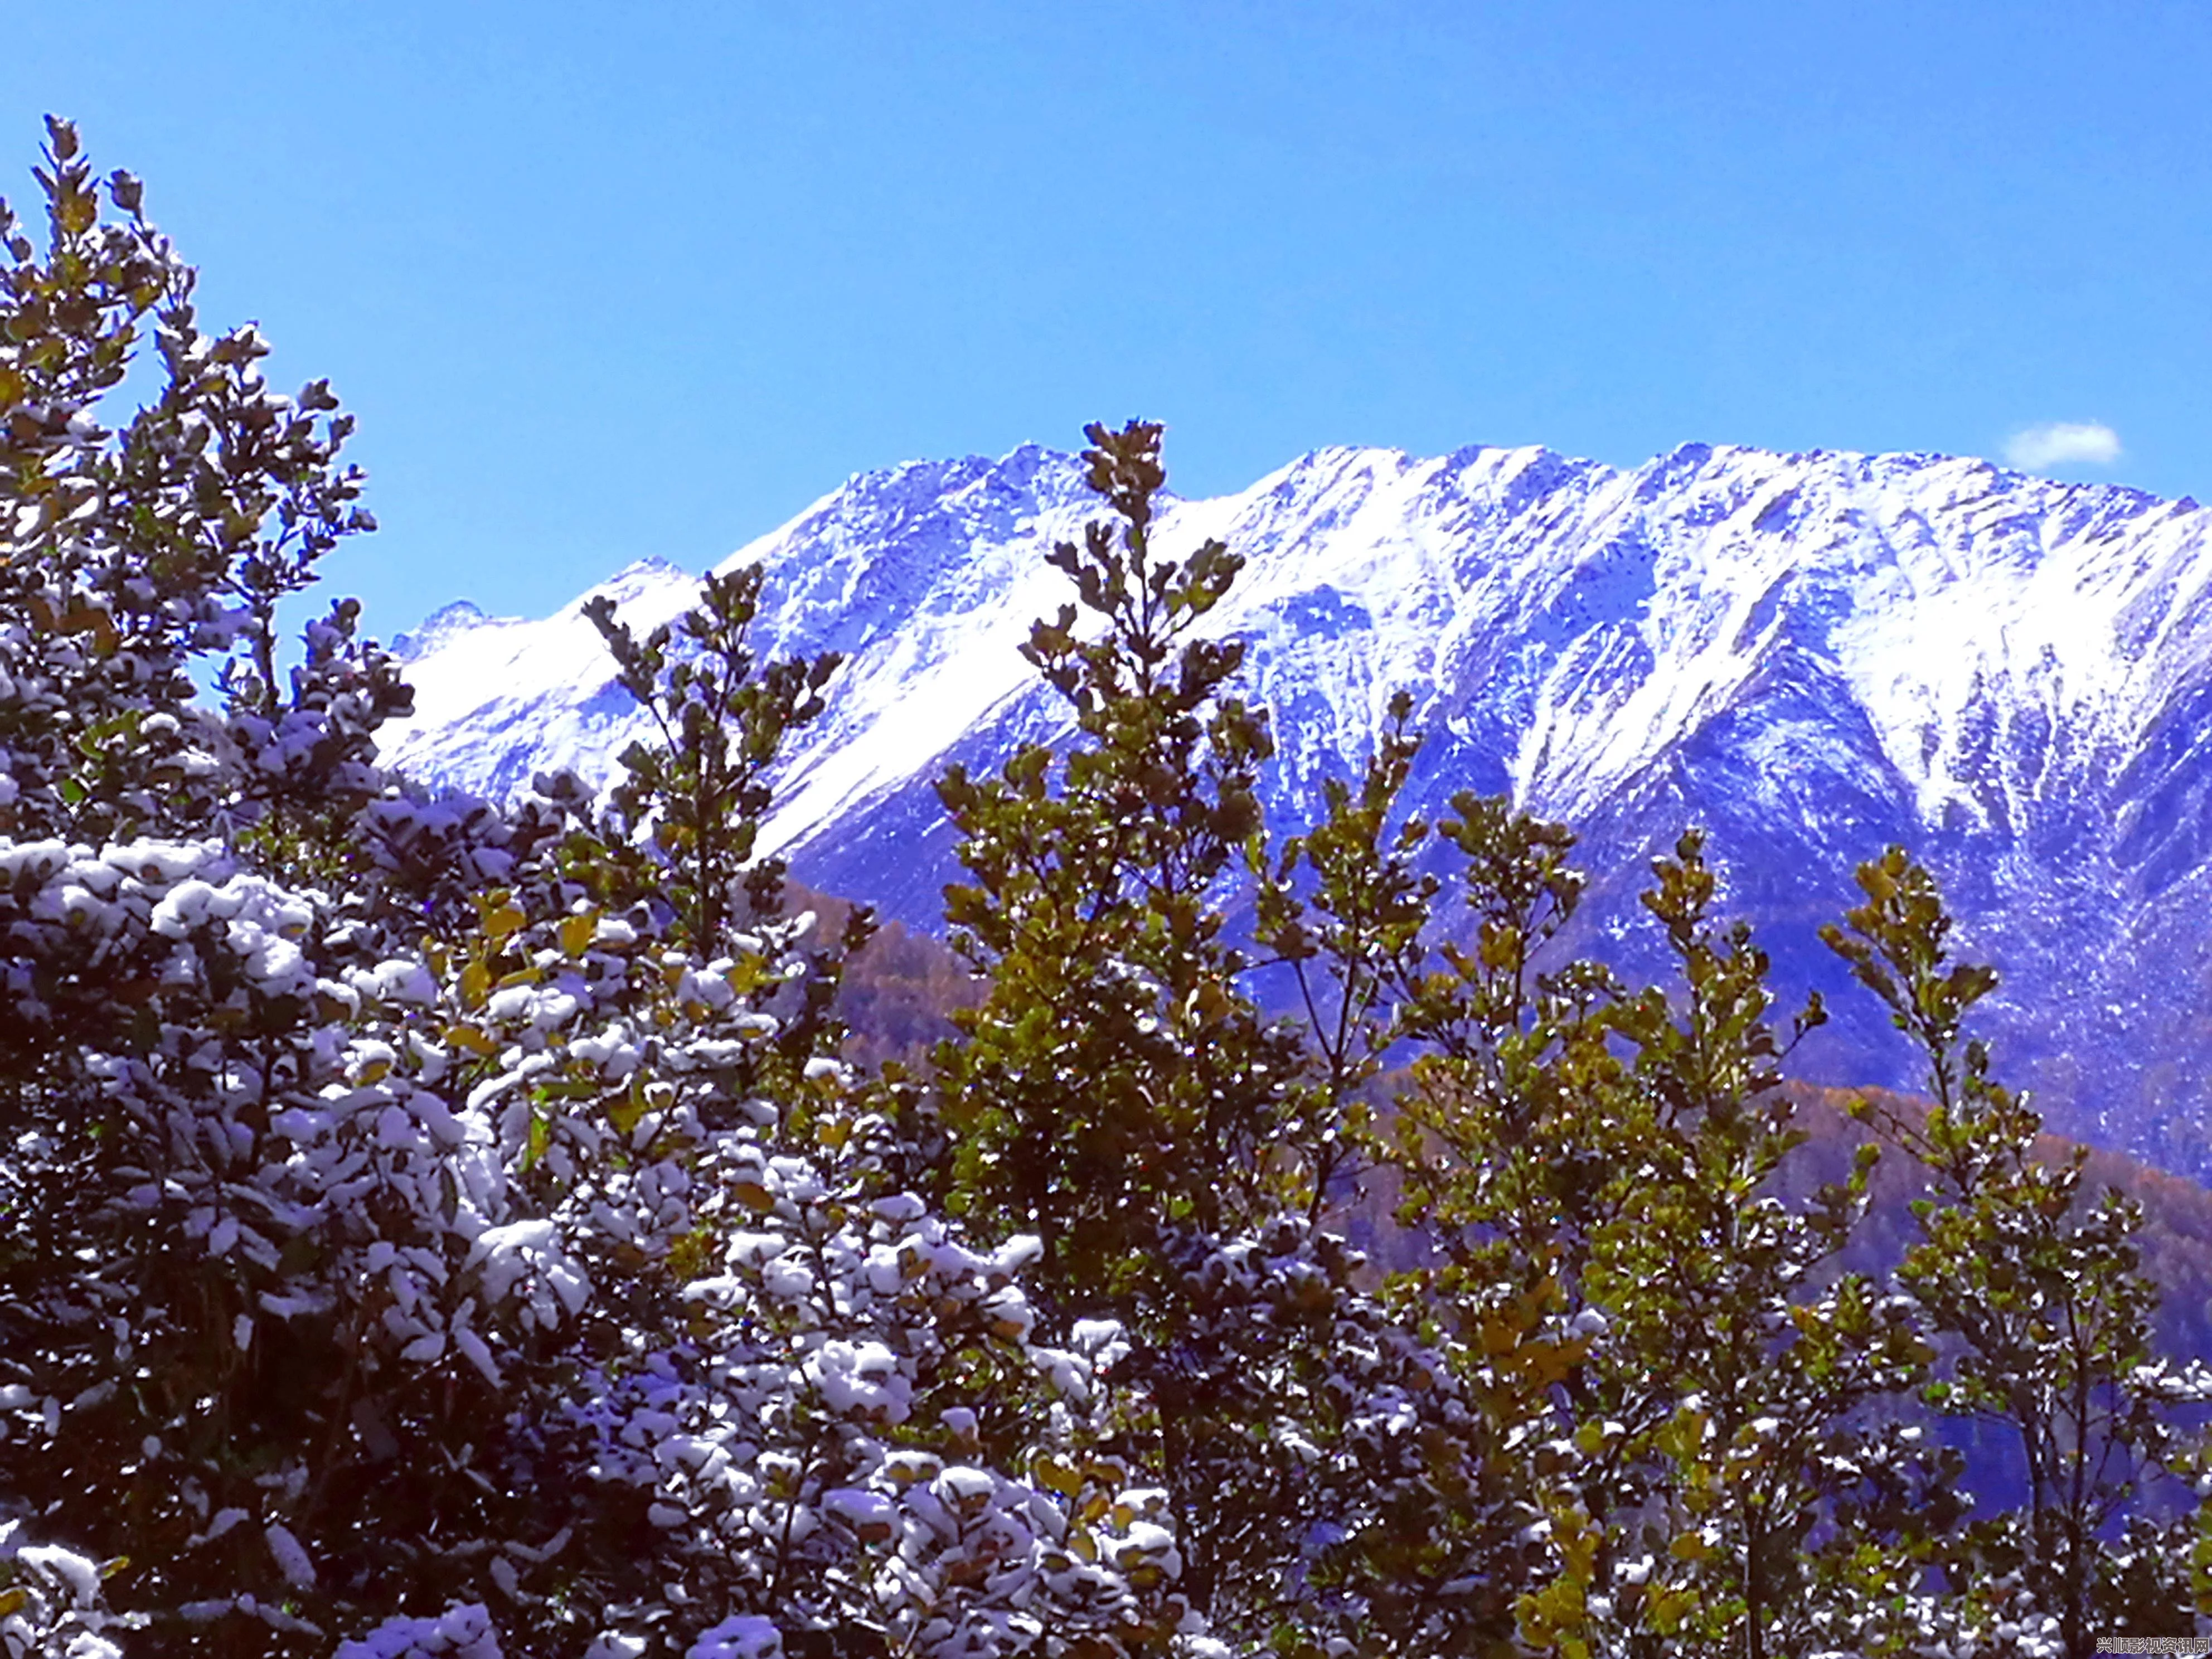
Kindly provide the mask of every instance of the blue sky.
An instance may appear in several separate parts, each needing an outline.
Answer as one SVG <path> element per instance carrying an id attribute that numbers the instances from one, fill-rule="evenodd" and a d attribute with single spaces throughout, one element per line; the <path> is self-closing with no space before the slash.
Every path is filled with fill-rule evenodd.
<path id="1" fill-rule="evenodd" d="M 2062 474 L 2212 497 L 2212 9 L 2197 3 L 1385 3 L 587 5 L 174 3 L 12 9 L 0 76 L 0 191 L 23 204 L 46 110 L 76 118 L 96 163 L 143 175 L 150 211 L 200 267 L 208 321 L 259 320 L 283 381 L 326 374 L 352 410 L 382 531 L 335 554 L 326 569 L 386 635 L 453 598 L 538 615 L 644 554 L 702 568 L 860 471 L 908 459 L 1077 443 L 1088 419 L 1163 418 L 1175 485 L 1188 495 L 1227 491 L 1321 444 L 1541 444 L 1628 465 L 1691 439 L 1775 447 L 2002 453 L 2028 428 L 2070 423 L 2038 459 Z"/>

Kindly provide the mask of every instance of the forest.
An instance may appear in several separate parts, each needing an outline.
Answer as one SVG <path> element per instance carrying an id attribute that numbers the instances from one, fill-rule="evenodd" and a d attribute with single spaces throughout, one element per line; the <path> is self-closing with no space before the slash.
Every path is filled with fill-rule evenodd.
<path id="1" fill-rule="evenodd" d="M 1905 848 L 1868 848 L 1858 903 L 1822 933 L 1923 1067 L 1917 1094 L 1812 1091 L 1787 1079 L 1790 1048 L 1825 1010 L 1782 1007 L 1696 828 L 1652 861 L 1644 905 L 1674 966 L 1651 984 L 1553 947 L 1584 890 L 1571 830 L 1468 792 L 1434 824 L 1395 810 L 1420 744 L 1407 714 L 1301 835 L 1271 837 L 1255 793 L 1274 751 L 1267 714 L 1239 698 L 1240 647 L 1205 633 L 1241 562 L 1218 542 L 1169 560 L 1149 538 L 1165 477 L 1157 425 L 1088 428 L 1096 520 L 1050 556 L 1071 592 L 1024 654 L 1076 714 L 1079 740 L 937 782 L 967 875 L 945 892 L 945 951 L 798 888 L 756 845 L 783 738 L 817 717 L 838 659 L 757 661 L 758 569 L 708 579 L 699 610 L 641 638 L 599 611 L 614 672 L 655 725 L 604 798 L 562 774 L 513 805 L 442 793 L 379 766 L 376 733 L 411 695 L 346 599 L 285 635 L 333 547 L 374 527 L 330 386 L 274 391 L 258 331 L 202 325 L 191 267 L 147 216 L 138 179 L 95 172 L 68 123 L 49 121 L 33 223 L 0 220 L 0 1649 L 13 1659 L 204 1654 L 406 1659 L 1347 1656 L 2087 1656 L 2103 1641 L 2212 1632 L 2212 1371 L 2189 1356 L 2204 1321 L 2206 1194 L 2051 1140 L 1973 1028 L 1995 975 L 1953 954 L 1943 895 Z M 1296 987 L 1288 1016 L 1256 997 L 1263 969 Z"/>

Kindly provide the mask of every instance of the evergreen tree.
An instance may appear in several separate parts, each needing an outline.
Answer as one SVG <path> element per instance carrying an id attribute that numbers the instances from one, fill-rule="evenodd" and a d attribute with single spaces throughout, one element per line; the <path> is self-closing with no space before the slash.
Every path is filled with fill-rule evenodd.
<path id="1" fill-rule="evenodd" d="M 13 266 L 0 306 L 0 1651 L 88 1658 L 123 1651 L 299 1654 L 734 1653 L 1129 1651 L 1151 1641 L 1172 1540 L 1134 1494 L 1097 1514 L 1029 1470 L 1072 1468 L 1105 1431 L 1097 1370 L 1114 1329 L 1047 1347 L 1019 1284 L 1034 1239 L 975 1249 L 898 1179 L 916 1160 L 837 1060 L 828 1001 L 842 951 L 805 952 L 807 919 L 781 915 L 781 870 L 751 856 L 777 738 L 811 714 L 832 664 L 754 665 L 742 642 L 758 573 L 714 583 L 677 649 L 611 628 L 623 679 L 665 722 L 605 812 L 565 777 L 516 808 L 418 792 L 374 767 L 375 726 L 407 697 L 346 602 L 311 629 L 288 696 L 276 690 L 275 614 L 337 533 L 368 527 L 325 388 L 282 400 L 261 385 L 251 331 L 209 341 L 191 324 L 190 272 L 140 216 L 137 184 L 118 174 L 106 222 L 72 131 L 55 122 L 42 179 L 52 225 L 43 258 L 7 222 Z M 169 374 L 159 399 L 117 434 L 94 421 L 93 400 L 120 384 L 149 314 Z M 198 653 L 231 653 L 220 708 L 198 702 L 188 669 Z"/>
<path id="2" fill-rule="evenodd" d="M 311 642 L 309 666 L 284 698 L 275 670 L 277 603 L 310 582 L 314 565 L 341 537 L 374 526 L 357 504 L 361 475 L 337 459 L 352 426 L 320 380 L 288 398 L 270 391 L 257 367 L 268 348 L 250 326 L 213 337 L 200 331 L 192 301 L 194 275 L 143 215 L 141 183 L 124 173 L 97 181 L 70 125 L 50 118 L 45 164 L 37 173 L 47 210 L 43 252 L 11 213 L 0 209 L 0 238 L 10 261 L 0 287 L 9 328 L 0 338 L 0 483 L 9 512 L 0 580 L 0 668 L 9 681 L 0 732 L 9 761 L 0 824 L 20 839 L 54 834 L 119 840 L 257 823 L 275 789 L 356 785 L 340 764 L 360 759 L 362 729 L 406 704 L 386 662 L 345 651 L 356 611 L 341 605 Z M 100 425 L 101 407 L 150 335 L 161 362 L 161 392 L 118 433 Z M 235 720 L 196 704 L 189 669 L 209 653 L 223 659 Z"/>
<path id="3" fill-rule="evenodd" d="M 1443 832 L 1464 856 L 1474 948 L 1443 947 L 1444 969 L 1407 984 L 1400 1028 L 1429 1045 L 1398 1108 L 1406 1219 L 1429 1232 L 1442 1261 L 1401 1286 L 1407 1305 L 1444 1323 L 1451 1351 L 1512 1443 L 1528 1447 L 1553 1558 L 1518 1599 L 1522 1639 L 1564 1653 L 1896 1651 L 1910 1647 L 1927 1610 L 1905 1598 L 1947 1516 L 1932 1467 L 1902 1430 L 1855 1422 L 1864 1407 L 1914 1382 L 1928 1354 L 1898 1304 L 1856 1275 L 1814 1291 L 1817 1270 L 1841 1250 L 1865 1206 L 1871 1153 L 1810 1212 L 1790 1212 L 1770 1194 L 1778 1169 L 1802 1140 L 1779 1082 L 1765 960 L 1741 927 L 1722 933 L 1709 920 L 1717 885 L 1698 835 L 1686 835 L 1644 897 L 1681 967 L 1678 985 L 1632 991 L 1595 962 L 1538 965 L 1579 900 L 1570 834 L 1491 799 L 1462 794 Z"/>
<path id="4" fill-rule="evenodd" d="M 1261 822 L 1254 785 L 1273 747 L 1264 719 L 1223 691 L 1243 662 L 1243 647 L 1185 636 L 1227 590 L 1242 561 L 1211 542 L 1182 563 L 1156 557 L 1150 546 L 1154 495 L 1163 484 L 1157 427 L 1133 424 L 1121 434 L 1090 428 L 1089 482 L 1121 522 L 1092 524 L 1082 549 L 1063 544 L 1050 556 L 1108 628 L 1103 638 L 1078 641 L 1074 605 L 1034 629 L 1024 653 L 1074 709 L 1083 739 L 1054 779 L 1049 747 L 1032 745 L 1007 763 L 1001 778 L 976 783 L 957 764 L 938 785 L 975 884 L 947 890 L 955 946 L 993 979 L 984 1008 L 957 1018 L 969 1038 L 939 1054 L 948 1122 L 959 1137 L 955 1188 L 963 1205 L 1036 1232 L 1045 1245 L 1044 1283 L 1081 1298 L 1141 1297 L 1168 1231 L 1182 1225 L 1209 1235 L 1266 1222 L 1295 1182 L 1311 1189 L 1326 1176 L 1324 1144 L 1297 1116 L 1297 1048 L 1235 990 L 1243 958 L 1223 941 L 1218 888 Z"/>
<path id="5" fill-rule="evenodd" d="M 2192 1589 L 2185 1544 L 2193 1523 L 2161 1531 L 2136 1510 L 2136 1499 L 2171 1475 L 2205 1474 L 2205 1449 L 2179 1431 L 2175 1408 L 2212 1402 L 2212 1371 L 2197 1360 L 2179 1367 L 2154 1354 L 2150 1325 L 2157 1292 L 2140 1273 L 2141 1205 L 2111 1189 L 2092 1207 L 2080 1189 L 2086 1147 L 2054 1167 L 2034 1156 L 2040 1117 L 1992 1078 L 1987 1046 L 1963 1035 L 1969 1012 L 1997 982 L 1991 969 L 1949 958 L 1951 921 L 1932 876 L 1895 847 L 1857 872 L 1865 902 L 1822 934 L 1926 1057 L 1929 1106 L 1919 1119 L 1862 1103 L 1856 1111 L 1928 1172 L 1934 1194 L 1912 1205 L 1921 1231 L 1897 1273 L 1903 1295 L 1948 1350 L 1948 1363 L 1923 1394 L 1942 1413 L 1997 1425 L 2014 1441 L 2026 1476 L 2026 1507 L 1962 1528 L 1947 1544 L 1943 1565 L 1979 1628 L 2019 1630 L 2021 1648 L 2078 1658 L 2094 1652 L 2100 1635 L 2197 1635 L 2196 1613 L 2212 1613 L 2202 1581 Z"/>
<path id="6" fill-rule="evenodd" d="M 1342 1040 L 1320 1066 L 1297 1030 L 1265 1019 L 1241 983 L 1255 960 L 1226 938 L 1226 898 L 1269 865 L 1255 787 L 1273 748 L 1264 719 L 1228 692 L 1243 647 L 1203 637 L 1198 624 L 1228 590 L 1242 562 L 1217 542 L 1172 561 L 1153 548 L 1160 428 L 1091 427 L 1088 480 L 1113 514 L 1051 554 L 1102 629 L 1079 640 L 1075 605 L 1035 627 L 1024 654 L 1073 708 L 1079 740 L 1063 757 L 1032 745 L 981 783 L 956 766 L 939 785 L 973 882 L 947 890 L 955 945 L 990 981 L 982 1006 L 953 1015 L 963 1035 L 935 1057 L 953 1207 L 995 1234 L 1033 1231 L 1043 1246 L 1035 1279 L 1039 1308 L 1056 1340 L 1110 1319 L 1129 1344 L 1111 1371 L 1123 1418 L 1112 1449 L 1164 1493 L 1181 1562 L 1175 1589 L 1208 1641 L 1295 1650 L 1364 1607 L 1354 1581 L 1330 1565 L 1331 1551 L 1377 1490 L 1364 1477 L 1408 1420 L 1462 1414 L 1434 1358 L 1354 1285 L 1358 1261 L 1318 1220 L 1350 1151 L 1346 1113 L 1362 1066 Z M 1270 927 L 1282 935 L 1296 918 L 1279 870 Z"/>

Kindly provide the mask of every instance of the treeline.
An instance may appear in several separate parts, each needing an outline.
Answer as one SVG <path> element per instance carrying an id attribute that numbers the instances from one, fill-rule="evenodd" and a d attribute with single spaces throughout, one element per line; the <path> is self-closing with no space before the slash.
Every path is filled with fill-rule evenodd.
<path id="1" fill-rule="evenodd" d="M 0 1646 L 22 1654 L 657 1655 L 2087 1655 L 2101 1635 L 2187 1636 L 2212 1609 L 2212 1467 L 2182 1413 L 2212 1397 L 2212 1376 L 2157 1352 L 2136 1205 L 2034 1155 L 2038 1124 L 1966 1030 L 1990 975 L 1948 958 L 1941 896 L 1901 851 L 1875 859 L 1831 941 L 1927 1060 L 1929 1108 L 1863 1103 L 1871 1139 L 1832 1180 L 1791 1185 L 1807 1149 L 1780 1067 L 1817 1005 L 1778 1024 L 1757 945 L 1717 916 L 1717 881 L 1694 832 L 1656 864 L 1646 903 L 1676 966 L 1658 985 L 1550 949 L 1582 892 L 1568 831 L 1468 793 L 1434 826 L 1395 810 L 1418 745 L 1401 697 L 1381 750 L 1305 834 L 1274 842 L 1257 806 L 1269 729 L 1235 693 L 1243 653 L 1201 628 L 1240 567 L 1218 544 L 1170 561 L 1152 547 L 1158 428 L 1090 429 L 1099 521 L 1051 556 L 1077 593 L 1024 651 L 1077 714 L 1078 739 L 939 783 L 967 872 L 945 914 L 975 994 L 921 1067 L 846 1058 L 838 990 L 872 923 L 854 911 L 827 939 L 755 847 L 781 737 L 817 716 L 837 662 L 757 659 L 757 570 L 708 580 L 699 611 L 642 640 L 599 612 L 622 683 L 654 719 L 605 799 L 554 776 L 512 809 L 420 789 L 378 769 L 374 734 L 410 695 L 341 601 L 281 673 L 276 611 L 366 516 L 329 389 L 271 392 L 254 332 L 205 333 L 182 264 L 122 173 L 98 180 L 58 121 L 44 156 L 45 237 L 0 221 Z M 1345 1240 L 1334 1195 L 1387 1169 L 1425 1265 L 1381 1278 Z M 1927 1183 L 1893 1269 L 1846 1268 L 1885 1159 Z M 2021 1500 L 1979 1516 L 1929 1411 L 2016 1450 Z M 114 428 L 100 406 L 150 344 L 159 393 Z M 1263 965 L 1293 976 L 1302 1017 L 1265 1016 L 1249 990 Z M 1381 1115 L 1377 1079 L 1412 1055 Z"/>

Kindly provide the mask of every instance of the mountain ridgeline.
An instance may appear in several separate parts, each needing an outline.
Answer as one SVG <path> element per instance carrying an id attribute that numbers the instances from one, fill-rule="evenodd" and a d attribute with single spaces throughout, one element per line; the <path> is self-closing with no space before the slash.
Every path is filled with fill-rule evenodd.
<path id="1" fill-rule="evenodd" d="M 1292 832 L 1319 814 L 1324 778 L 1352 776 L 1377 744 L 1393 693 L 1409 690 L 1424 744 L 1407 800 L 1431 820 L 1469 787 L 1574 826 L 1593 889 L 1576 926 L 1602 934 L 1607 957 L 1641 971 L 1662 954 L 1658 931 L 1634 900 L 1652 856 L 1692 822 L 1708 828 L 1732 912 L 1753 923 L 1785 997 L 1818 986 L 1837 1016 L 1792 1061 L 1818 1083 L 1909 1083 L 1905 1050 L 1816 937 L 1854 899 L 1853 866 L 1895 842 L 1937 872 L 1960 919 L 1960 949 L 2002 971 L 1984 1024 L 2006 1077 L 2032 1090 L 2051 1128 L 2203 1179 L 2212 1175 L 2212 1029 L 2202 1018 L 2212 969 L 2202 914 L 2212 865 L 2203 803 L 2212 769 L 2212 513 L 2120 488 L 2061 483 L 1955 457 L 1769 453 L 1691 444 L 1629 471 L 1533 448 L 1470 448 L 1441 459 L 1342 448 L 1306 455 L 1235 495 L 1171 502 L 1157 533 L 1170 555 L 1217 536 L 1248 562 L 1207 628 L 1249 641 L 1245 695 L 1270 711 L 1279 753 L 1263 802 L 1276 829 Z M 842 652 L 825 716 L 788 744 L 763 842 L 812 886 L 866 898 L 911 928 L 937 928 L 955 841 L 931 784 L 952 762 L 989 771 L 1024 743 L 1066 737 L 1073 719 L 1017 649 L 1072 593 L 1044 555 L 1097 514 L 1073 457 L 1028 446 L 1002 459 L 915 464 L 858 477 L 726 564 L 766 567 L 759 643 L 767 655 Z M 588 594 L 545 621 L 500 620 L 455 605 L 398 642 L 416 713 L 386 732 L 386 757 L 415 775 L 500 796 L 560 767 L 604 785 L 639 720 L 583 610 Z M 696 603 L 698 579 L 646 562 L 597 589 L 641 630 Z"/>

